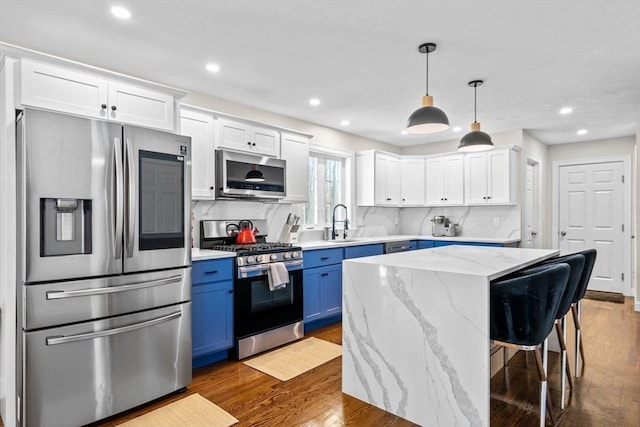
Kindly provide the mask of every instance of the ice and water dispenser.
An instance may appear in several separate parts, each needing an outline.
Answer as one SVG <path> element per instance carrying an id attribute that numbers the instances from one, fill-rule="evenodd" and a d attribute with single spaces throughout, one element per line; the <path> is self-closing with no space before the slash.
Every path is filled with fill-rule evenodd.
<path id="1" fill-rule="evenodd" d="M 92 252 L 91 219 L 92 201 L 84 199 L 54 198 L 40 198 L 40 225 L 41 229 L 40 240 L 41 257 L 80 254 L 88 254 Z"/>

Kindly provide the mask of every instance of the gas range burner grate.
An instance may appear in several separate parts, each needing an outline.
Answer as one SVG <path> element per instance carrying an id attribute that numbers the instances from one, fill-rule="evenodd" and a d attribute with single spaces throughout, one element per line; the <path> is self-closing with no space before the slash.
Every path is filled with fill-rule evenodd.
<path id="1" fill-rule="evenodd" d="M 294 248 L 291 243 L 270 243 L 265 243 L 245 244 L 241 245 L 237 244 L 218 245 L 214 245 L 208 248 L 213 250 L 226 251 L 241 253 L 258 253 L 277 252 L 294 249 L 298 250 L 298 247 Z"/>

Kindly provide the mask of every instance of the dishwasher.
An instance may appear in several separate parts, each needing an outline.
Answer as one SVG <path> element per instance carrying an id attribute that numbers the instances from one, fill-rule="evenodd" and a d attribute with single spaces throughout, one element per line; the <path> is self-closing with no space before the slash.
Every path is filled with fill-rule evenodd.
<path id="1" fill-rule="evenodd" d="M 406 240 L 407 241 L 398 241 L 388 242 L 384 243 L 384 254 L 387 254 L 407 251 L 411 250 L 411 246 L 410 241 Z"/>

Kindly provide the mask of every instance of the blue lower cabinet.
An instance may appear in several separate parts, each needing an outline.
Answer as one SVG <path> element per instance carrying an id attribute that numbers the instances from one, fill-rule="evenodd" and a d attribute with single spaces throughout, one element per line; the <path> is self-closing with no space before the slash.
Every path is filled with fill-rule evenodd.
<path id="1" fill-rule="evenodd" d="M 194 368 L 227 358 L 227 350 L 233 346 L 233 273 L 233 258 L 224 258 L 226 259 L 198 261 L 193 262 L 192 269 L 197 273 L 193 275 L 192 292 L 192 355 Z"/>
<path id="2" fill-rule="evenodd" d="M 192 290 L 192 357 L 196 358 L 205 354 L 227 349 L 233 347 L 233 281 L 228 281 L 193 285 Z"/>
<path id="3" fill-rule="evenodd" d="M 431 240 L 421 240 L 417 241 L 417 248 L 420 249 L 429 248 L 433 248 L 435 242 Z"/>
<path id="4" fill-rule="evenodd" d="M 434 241 L 434 247 L 439 247 L 453 245 L 475 246 L 498 247 L 504 247 L 506 244 L 498 243 L 479 242 L 465 241 Z"/>
<path id="5" fill-rule="evenodd" d="M 418 244 L 419 244 L 417 240 L 414 240 L 410 241 L 410 250 L 415 250 L 419 248 Z"/>
<path id="6" fill-rule="evenodd" d="M 366 245 L 350 246 L 344 248 L 344 259 L 349 259 L 369 256 L 380 255 L 384 253 L 384 248 L 383 244 L 370 244 Z"/>
<path id="7" fill-rule="evenodd" d="M 304 305 L 303 311 L 305 323 L 313 322 L 317 320 L 340 315 L 342 311 L 342 268 L 341 263 L 327 266 L 306 269 L 303 271 Z"/>

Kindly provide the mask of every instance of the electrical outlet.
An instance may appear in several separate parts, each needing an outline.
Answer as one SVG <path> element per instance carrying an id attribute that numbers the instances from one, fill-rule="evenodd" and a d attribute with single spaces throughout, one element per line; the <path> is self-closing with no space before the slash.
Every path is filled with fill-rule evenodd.
<path id="1" fill-rule="evenodd" d="M 500 217 L 494 217 L 493 220 L 493 225 L 495 226 L 499 226 L 500 224 Z"/>

